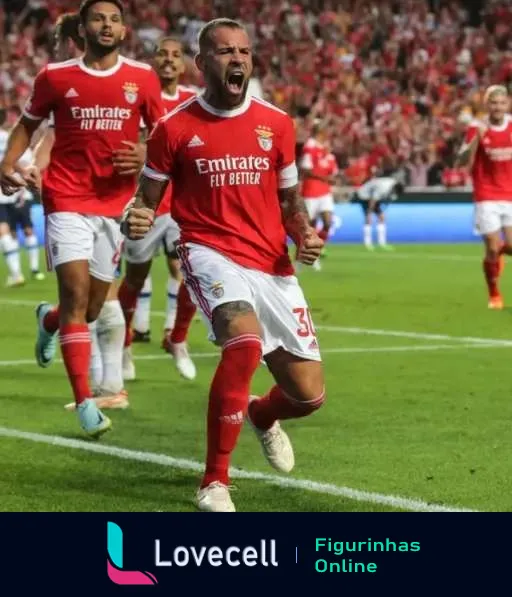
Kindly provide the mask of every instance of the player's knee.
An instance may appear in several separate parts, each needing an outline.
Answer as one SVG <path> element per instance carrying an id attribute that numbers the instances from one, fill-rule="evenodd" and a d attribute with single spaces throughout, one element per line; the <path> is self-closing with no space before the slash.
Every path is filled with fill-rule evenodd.
<path id="1" fill-rule="evenodd" d="M 487 247 L 486 252 L 486 259 L 489 261 L 493 262 L 498 261 L 502 250 L 496 247 Z"/>
<path id="2" fill-rule="evenodd" d="M 301 402 L 303 406 L 309 413 L 319 409 L 323 404 L 325 400 L 325 383 L 321 364 L 315 362 L 312 366 L 310 371 L 295 383 L 294 399 Z"/>

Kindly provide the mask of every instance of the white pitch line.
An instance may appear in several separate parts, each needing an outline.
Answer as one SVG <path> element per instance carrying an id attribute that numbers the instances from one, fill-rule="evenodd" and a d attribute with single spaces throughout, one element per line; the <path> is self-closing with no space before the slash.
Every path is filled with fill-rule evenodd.
<path id="1" fill-rule="evenodd" d="M 441 334 L 426 333 L 402 331 L 379 329 L 353 327 L 322 325 L 318 325 L 315 329 L 330 332 L 334 332 L 361 335 L 369 335 L 393 337 L 409 338 L 431 340 L 448 340 L 471 343 L 496 344 L 506 346 L 512 346 L 511 340 L 462 336 L 456 336 Z"/>
<path id="2" fill-rule="evenodd" d="M 378 353 L 413 352 L 451 350 L 498 348 L 504 348 L 509 346 L 507 345 L 495 343 L 475 343 L 463 344 L 422 345 L 399 346 L 377 347 L 355 347 L 351 348 L 347 347 L 322 349 L 320 354 L 353 354 Z M 28 365 L 36 365 L 35 359 L 20 359 L 18 360 L 10 360 L 0 361 L 0 367 Z M 134 360 L 139 361 L 166 360 L 172 361 L 172 358 L 166 354 L 151 354 L 147 355 L 134 356 Z M 196 359 L 201 359 L 214 358 L 220 356 L 220 352 L 191 353 L 190 356 Z M 53 363 L 63 363 L 62 359 L 55 359 Z"/>
<path id="3" fill-rule="evenodd" d="M 499 339 L 495 338 L 486 338 L 466 336 L 455 336 L 444 334 L 440 334 L 379 329 L 330 325 L 316 325 L 316 329 L 321 331 L 330 332 L 360 335 L 369 335 L 430 340 L 443 340 L 467 343 L 481 343 L 487 346 L 494 344 L 505 346 L 512 346 L 512 340 Z M 0 305 L 23 306 L 34 306 L 38 304 L 37 302 L 13 299 L 0 299 Z M 166 317 L 166 312 L 160 311 L 152 311 L 151 314 L 158 317 Z"/>
<path id="4" fill-rule="evenodd" d="M 443 506 L 405 497 L 371 492 L 304 479 L 297 479 L 270 474 L 247 471 L 240 469 L 230 469 L 231 478 L 236 478 L 260 481 L 288 489 L 302 490 L 345 498 L 356 501 L 382 505 L 404 510 L 423 512 L 475 512 L 475 510 L 449 505 Z M 203 473 L 204 465 L 197 461 L 169 456 L 150 452 L 138 451 L 102 444 L 50 435 L 41 434 L 0 427 L 0 436 L 25 440 L 55 446 L 81 450 L 128 460 L 160 465 L 177 469 Z"/>

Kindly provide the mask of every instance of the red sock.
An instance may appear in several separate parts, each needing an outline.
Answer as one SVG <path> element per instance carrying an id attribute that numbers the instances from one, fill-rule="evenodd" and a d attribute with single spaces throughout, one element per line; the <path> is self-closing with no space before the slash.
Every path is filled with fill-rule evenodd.
<path id="1" fill-rule="evenodd" d="M 46 331 L 52 333 L 56 332 L 59 328 L 59 310 L 58 306 L 49 311 L 48 311 L 43 320 L 43 326 Z"/>
<path id="2" fill-rule="evenodd" d="M 324 228 L 318 232 L 318 236 L 325 242 L 327 241 L 329 233 L 329 229 L 326 229 Z"/>
<path id="3" fill-rule="evenodd" d="M 499 261 L 489 261 L 484 258 L 483 264 L 483 268 L 486 281 L 488 288 L 489 296 L 494 297 L 500 294 L 498 286 L 498 281 L 500 270 L 500 266 Z"/>
<path id="4" fill-rule="evenodd" d="M 131 325 L 136 308 L 139 291 L 133 288 L 126 283 L 126 279 L 123 280 L 118 292 L 118 298 L 122 308 L 126 323 L 124 347 L 130 346 L 132 342 Z"/>
<path id="5" fill-rule="evenodd" d="M 276 420 L 282 420 L 298 418 L 307 416 L 321 407 L 325 400 L 325 391 L 322 392 L 318 398 L 308 401 L 299 401 L 287 395 L 276 385 L 270 391 L 266 396 L 261 399 L 251 402 L 249 410 L 249 415 L 253 424 L 260 429 L 265 430 L 270 428 Z"/>
<path id="6" fill-rule="evenodd" d="M 251 380 L 259 364 L 262 354 L 261 341 L 258 336 L 251 334 L 244 334 L 227 341 L 223 348 L 221 360 L 218 366 L 210 388 L 207 424 L 207 449 L 206 468 L 201 487 L 205 487 L 216 480 L 228 486 L 229 482 L 228 472 L 231 453 L 235 447 L 244 419 L 247 409 Z"/>
<path id="7" fill-rule="evenodd" d="M 91 354 L 91 347 L 88 324 L 67 324 L 60 327 L 60 342 L 62 355 L 73 390 L 77 406 L 87 398 L 91 398 L 92 394 L 89 385 L 89 365 Z"/>
<path id="8" fill-rule="evenodd" d="M 180 343 L 186 341 L 191 322 L 196 312 L 196 307 L 192 301 L 186 285 L 182 282 L 179 288 L 177 296 L 177 307 L 175 324 L 170 337 L 172 343 Z"/>

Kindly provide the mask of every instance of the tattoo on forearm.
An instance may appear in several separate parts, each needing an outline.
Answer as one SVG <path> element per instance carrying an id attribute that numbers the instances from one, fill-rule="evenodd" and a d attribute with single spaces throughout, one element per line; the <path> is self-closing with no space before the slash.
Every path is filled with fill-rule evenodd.
<path id="1" fill-rule="evenodd" d="M 304 201 L 298 192 L 298 187 L 296 186 L 286 189 L 279 190 L 279 198 L 281 206 L 282 220 L 286 231 L 295 242 L 306 232 L 309 227 L 309 218 Z"/>
<path id="2" fill-rule="evenodd" d="M 146 207 L 156 211 L 163 195 L 166 184 L 156 182 L 142 175 L 140 181 L 136 194 L 134 207 L 140 208 L 142 207 Z"/>

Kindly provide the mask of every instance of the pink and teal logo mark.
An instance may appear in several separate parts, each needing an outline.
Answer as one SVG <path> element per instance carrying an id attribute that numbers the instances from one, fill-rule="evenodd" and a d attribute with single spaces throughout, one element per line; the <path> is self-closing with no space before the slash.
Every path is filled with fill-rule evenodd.
<path id="1" fill-rule="evenodd" d="M 123 569 L 123 532 L 120 526 L 112 522 L 107 522 L 107 549 L 108 553 L 107 566 L 108 575 L 111 581 L 119 585 L 156 585 L 158 582 L 154 575 L 147 571 L 127 570 Z"/>

